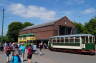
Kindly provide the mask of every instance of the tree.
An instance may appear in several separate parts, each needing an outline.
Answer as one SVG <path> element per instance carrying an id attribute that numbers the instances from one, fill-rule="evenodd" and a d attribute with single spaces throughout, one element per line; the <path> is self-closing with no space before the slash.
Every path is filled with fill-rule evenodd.
<path id="1" fill-rule="evenodd" d="M 74 22 L 72 23 L 75 25 L 77 33 L 86 33 L 87 32 L 85 27 L 83 27 L 85 26 L 80 23 Z"/>
<path id="2" fill-rule="evenodd" d="M 89 22 L 85 24 L 85 27 L 88 31 L 88 33 L 96 35 L 96 18 L 92 18 Z"/>
<path id="3" fill-rule="evenodd" d="M 24 28 L 28 26 L 32 26 L 33 24 L 29 22 L 24 22 L 23 25 Z"/>
<path id="4" fill-rule="evenodd" d="M 16 42 L 18 41 L 18 37 L 19 31 L 23 28 L 23 24 L 20 22 L 12 22 L 12 23 L 8 25 L 8 30 L 7 34 L 9 41 Z"/>
<path id="5" fill-rule="evenodd" d="M 20 30 L 21 30 L 26 27 L 28 26 L 32 26 L 33 24 L 29 22 L 24 22 L 23 24 L 20 22 L 13 22 L 8 25 L 8 30 L 6 40 L 13 42 L 17 42 L 18 41 L 18 37 Z M 8 39 L 7 40 L 7 38 L 8 38 Z"/>
<path id="6" fill-rule="evenodd" d="M 9 40 L 7 36 L 2 36 L 4 37 L 0 36 L 0 43 L 3 38 L 3 42 L 9 42 Z"/>

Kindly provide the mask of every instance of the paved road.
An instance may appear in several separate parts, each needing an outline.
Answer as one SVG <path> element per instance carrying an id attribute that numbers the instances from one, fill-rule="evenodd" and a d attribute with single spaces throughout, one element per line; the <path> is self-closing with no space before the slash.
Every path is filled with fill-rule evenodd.
<path id="1" fill-rule="evenodd" d="M 43 50 L 44 55 L 40 56 L 41 55 L 35 55 L 34 53 L 32 60 L 33 63 L 96 63 L 96 56 L 83 55 L 77 54 L 66 53 L 58 52 L 51 51 L 47 50 Z M 0 62 L 2 63 L 6 63 L 5 60 L 6 60 L 5 56 L 6 57 L 4 54 L 0 54 Z M 27 63 L 27 61 L 23 62 L 26 63 Z"/>

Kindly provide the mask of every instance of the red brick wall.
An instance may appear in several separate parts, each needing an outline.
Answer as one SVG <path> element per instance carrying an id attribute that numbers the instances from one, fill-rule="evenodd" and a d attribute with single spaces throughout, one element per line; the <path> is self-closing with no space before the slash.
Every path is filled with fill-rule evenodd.
<path id="1" fill-rule="evenodd" d="M 39 39 L 47 39 L 52 36 L 55 36 L 52 34 L 54 34 L 53 30 L 48 30 L 50 31 L 38 32 L 37 31 L 36 38 Z"/>
<path id="2" fill-rule="evenodd" d="M 51 26 L 40 27 L 42 28 L 37 28 L 26 30 L 20 32 L 20 34 L 33 33 L 37 34 L 36 35 L 36 38 L 39 39 L 47 39 L 52 36 L 54 36 L 54 25 L 49 25 Z"/>
<path id="3" fill-rule="evenodd" d="M 53 25 L 45 26 L 37 28 L 30 29 L 28 30 L 24 30 L 20 32 L 20 34 L 31 33 L 35 33 L 36 34 L 36 38 L 39 39 L 47 39 L 52 36 L 58 35 L 58 26 L 61 25 L 71 27 L 75 28 L 73 27 L 75 27 L 72 23 L 67 17 L 64 17 L 54 23 Z M 66 24 L 63 23 L 67 22 L 66 23 Z"/>
<path id="4" fill-rule="evenodd" d="M 39 39 L 48 39 L 48 37 L 53 36 L 54 26 L 52 25 L 48 26 L 39 28 L 32 29 L 31 32 L 36 34 L 36 38 Z"/>

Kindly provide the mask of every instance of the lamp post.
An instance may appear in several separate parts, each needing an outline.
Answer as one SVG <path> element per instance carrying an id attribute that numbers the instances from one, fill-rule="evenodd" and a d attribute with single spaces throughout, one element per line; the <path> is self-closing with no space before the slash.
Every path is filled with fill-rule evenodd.
<path id="1" fill-rule="evenodd" d="M 2 15 L 3 13 L 2 20 L 2 36 L 1 34 L 2 37 L 1 42 L 3 42 L 3 33 L 4 21 L 4 9 L 3 7 L 3 11 Z"/>

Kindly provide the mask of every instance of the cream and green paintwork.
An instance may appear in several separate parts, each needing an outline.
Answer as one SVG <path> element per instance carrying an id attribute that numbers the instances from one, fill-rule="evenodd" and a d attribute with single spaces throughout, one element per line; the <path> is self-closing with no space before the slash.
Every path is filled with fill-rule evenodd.
<path id="1" fill-rule="evenodd" d="M 94 42 L 92 43 L 90 42 L 83 44 L 82 39 L 80 37 L 80 42 L 78 43 L 65 43 L 67 42 L 63 43 L 65 42 L 61 43 L 63 42 L 55 43 L 49 42 L 49 48 L 58 48 L 71 49 L 76 49 L 89 50 L 95 50 L 95 43 Z M 89 34 L 86 34 L 86 36 L 89 35 Z M 83 34 L 82 36 L 84 36 Z M 67 36 L 68 36 L 68 35 L 67 34 Z M 73 36 L 74 36 L 74 35 L 73 34 Z M 78 35 L 77 34 L 77 36 L 78 36 Z M 92 36 L 93 36 L 94 35 L 92 35 Z M 55 35 L 55 37 L 56 37 L 56 36 Z M 59 37 L 59 36 L 58 35 L 58 37 Z M 51 38 L 52 38 L 52 37 L 51 36 Z M 90 35 L 90 36 L 91 36 L 91 35 Z"/>
<path id="2" fill-rule="evenodd" d="M 18 42 L 26 42 L 32 40 L 36 40 L 36 38 L 34 34 L 30 33 L 28 34 L 23 34 L 18 36 Z"/>

